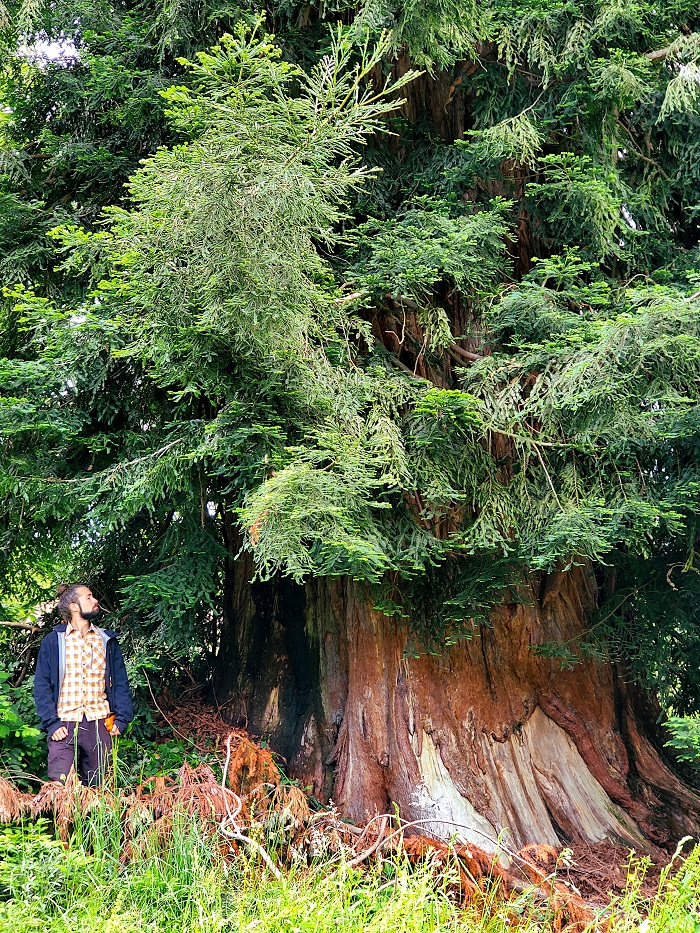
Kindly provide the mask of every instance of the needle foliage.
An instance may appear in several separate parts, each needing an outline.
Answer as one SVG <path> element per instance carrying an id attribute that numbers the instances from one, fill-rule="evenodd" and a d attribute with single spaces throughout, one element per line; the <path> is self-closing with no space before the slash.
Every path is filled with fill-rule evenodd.
<path id="1" fill-rule="evenodd" d="M 427 644 L 453 639 L 528 576 L 588 561 L 601 583 L 598 643 L 652 681 L 682 713 L 698 708 L 700 631 L 696 553 L 700 355 L 700 261 L 698 256 L 700 24 L 695 3 L 434 0 L 427 5 L 369 0 L 361 6 L 273 4 L 262 18 L 247 6 L 81 3 L 78 20 L 59 5 L 7 12 L 0 117 L 0 274 L 5 288 L 0 343 L 0 563 L 4 612 L 15 617 L 44 598 L 59 576 L 86 575 L 132 630 L 144 664 L 213 659 L 227 563 L 248 549 L 260 577 L 349 575 L 371 586 L 378 605 L 405 618 Z"/>

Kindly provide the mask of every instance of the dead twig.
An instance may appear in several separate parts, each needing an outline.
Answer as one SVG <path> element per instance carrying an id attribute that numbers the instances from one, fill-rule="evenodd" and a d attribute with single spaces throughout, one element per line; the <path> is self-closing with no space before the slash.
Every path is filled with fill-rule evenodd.
<path id="1" fill-rule="evenodd" d="M 454 344 L 449 348 L 449 352 L 457 353 L 458 355 L 471 362 L 477 361 L 483 359 L 484 355 L 465 350 L 456 344 Z"/>
<path id="2" fill-rule="evenodd" d="M 381 819 L 376 841 L 370 847 L 354 858 L 347 863 L 347 867 L 351 868 L 355 868 L 363 862 L 370 856 L 379 849 L 382 844 L 389 817 L 385 816 Z"/>

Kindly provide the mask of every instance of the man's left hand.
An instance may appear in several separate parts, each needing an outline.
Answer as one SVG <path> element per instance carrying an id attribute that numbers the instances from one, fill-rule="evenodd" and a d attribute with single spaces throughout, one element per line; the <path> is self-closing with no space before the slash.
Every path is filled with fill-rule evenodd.
<path id="1" fill-rule="evenodd" d="M 121 734 L 119 727 L 115 724 L 112 728 L 110 732 L 111 736 L 116 737 L 116 736 L 120 736 Z"/>

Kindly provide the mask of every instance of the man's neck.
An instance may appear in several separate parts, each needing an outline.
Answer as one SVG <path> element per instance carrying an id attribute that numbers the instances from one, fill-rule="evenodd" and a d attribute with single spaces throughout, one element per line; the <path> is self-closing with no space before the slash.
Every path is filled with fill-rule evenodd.
<path id="1" fill-rule="evenodd" d="M 72 616 L 71 620 L 71 624 L 74 629 L 78 631 L 81 636 L 85 635 L 91 626 L 91 621 L 85 619 L 79 615 L 77 616 Z"/>

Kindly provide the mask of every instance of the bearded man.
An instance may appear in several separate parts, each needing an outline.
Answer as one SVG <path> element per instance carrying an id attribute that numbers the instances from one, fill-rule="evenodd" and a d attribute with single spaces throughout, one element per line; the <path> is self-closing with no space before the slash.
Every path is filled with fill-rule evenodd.
<path id="1" fill-rule="evenodd" d="M 94 785 L 103 782 L 113 737 L 122 734 L 133 717 L 131 694 L 122 654 L 115 632 L 99 628 L 94 623 L 101 613 L 99 603 L 85 584 L 58 587 L 58 607 L 64 620 L 45 636 L 39 649 L 34 684 L 34 699 L 41 723 L 48 736 L 48 780 L 64 781 L 73 765 L 83 784 Z"/>

